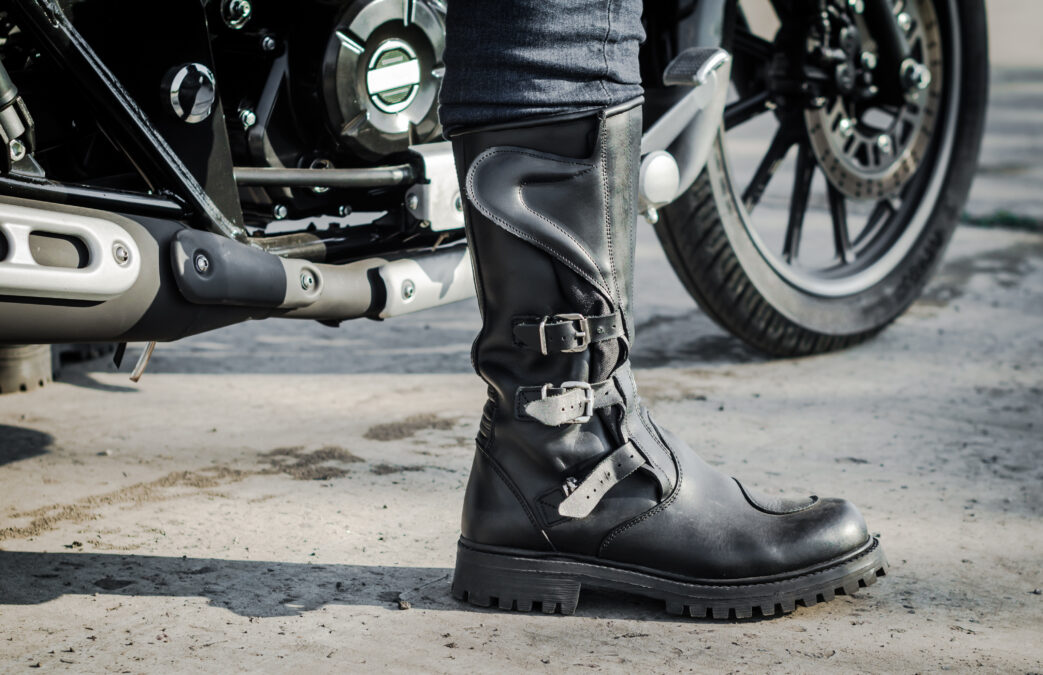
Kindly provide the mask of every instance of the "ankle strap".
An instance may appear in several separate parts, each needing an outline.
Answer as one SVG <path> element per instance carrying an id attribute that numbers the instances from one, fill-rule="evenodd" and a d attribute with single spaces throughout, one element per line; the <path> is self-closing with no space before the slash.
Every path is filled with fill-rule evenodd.
<path id="1" fill-rule="evenodd" d="M 514 341 L 519 346 L 537 351 L 542 354 L 583 352 L 592 343 L 618 338 L 623 335 L 623 322 L 620 314 L 616 312 L 608 315 L 588 317 L 574 313 L 557 314 L 540 318 L 528 317 L 516 317 L 513 329 Z"/>
<path id="2" fill-rule="evenodd" d="M 580 483 L 573 478 L 568 479 L 562 487 L 566 498 L 559 504 L 558 511 L 559 515 L 570 518 L 584 518 L 590 514 L 609 490 L 624 479 L 646 464 L 646 460 L 637 448 L 632 442 L 628 442 L 613 451 L 600 461 Z"/>
<path id="3" fill-rule="evenodd" d="M 518 419 L 537 421 L 548 426 L 561 426 L 567 424 L 581 424 L 590 421 L 594 410 L 621 403 L 623 399 L 613 378 L 605 381 L 592 384 L 578 381 L 571 381 L 556 385 L 549 383 L 539 386 L 522 386 L 517 389 L 515 399 L 515 412 Z"/>

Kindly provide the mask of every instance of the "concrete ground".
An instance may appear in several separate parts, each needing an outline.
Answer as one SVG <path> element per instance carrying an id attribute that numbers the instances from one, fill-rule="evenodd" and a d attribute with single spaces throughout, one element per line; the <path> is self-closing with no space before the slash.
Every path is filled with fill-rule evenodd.
<path id="1" fill-rule="evenodd" d="M 637 289 L 639 383 L 658 418 L 712 462 L 764 489 L 842 495 L 859 504 L 892 561 L 891 574 L 863 592 L 772 620 L 715 622 L 669 618 L 657 602 L 585 591 L 574 617 L 508 613 L 459 604 L 448 595 L 460 508 L 484 386 L 470 372 L 468 349 L 478 323 L 473 301 L 383 323 L 355 322 L 334 330 L 310 323 L 271 322 L 239 326 L 158 348 L 145 379 L 135 385 L 104 360 L 69 369 L 55 385 L 30 394 L 0 397 L 0 672 L 32 668 L 132 672 L 164 670 L 269 671 L 388 669 L 394 671 L 540 670 L 681 671 L 1043 672 L 1043 535 L 1043 236 L 1031 224 L 1042 216 L 1039 101 L 1043 101 L 1043 59 L 1021 46 L 1000 45 L 981 174 L 966 210 L 988 225 L 1010 211 L 1023 230 L 960 227 L 940 271 L 919 303 L 875 341 L 842 353 L 800 360 L 766 360 L 714 326 L 692 303 L 669 270 L 649 228 L 640 232 Z M 1013 12 L 1039 11 L 1035 3 L 995 0 L 997 24 L 1023 31 Z"/>

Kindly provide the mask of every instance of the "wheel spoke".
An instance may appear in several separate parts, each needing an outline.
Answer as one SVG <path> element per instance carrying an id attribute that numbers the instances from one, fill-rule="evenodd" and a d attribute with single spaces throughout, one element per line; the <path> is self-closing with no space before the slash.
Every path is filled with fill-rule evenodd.
<path id="1" fill-rule="evenodd" d="M 724 113 L 724 122 L 725 130 L 729 130 L 769 110 L 769 95 L 767 91 L 762 91 L 755 94 L 726 105 Z"/>
<path id="2" fill-rule="evenodd" d="M 758 166 L 750 183 L 745 190 L 742 197 L 743 203 L 748 212 L 751 212 L 761 199 L 769 182 L 781 164 L 788 150 L 796 142 L 793 135 L 785 126 L 779 126 L 767 152 Z"/>
<path id="3" fill-rule="evenodd" d="M 889 218 L 894 214 L 897 209 L 891 198 L 885 198 L 876 203 L 867 220 L 866 224 L 853 243 L 853 247 L 858 247 L 865 241 L 875 235 Z"/>
<path id="4" fill-rule="evenodd" d="M 847 213 L 845 196 L 829 182 L 828 187 L 828 196 L 829 206 L 832 218 L 835 248 L 837 256 L 842 263 L 848 264 L 854 261 L 855 256 L 850 241 L 847 220 Z"/>
<path id="5" fill-rule="evenodd" d="M 792 263 L 798 255 L 803 223 L 805 216 L 816 164 L 809 146 L 805 141 L 799 145 L 796 165 L 793 190 L 783 250 L 783 256 L 787 263 Z"/>

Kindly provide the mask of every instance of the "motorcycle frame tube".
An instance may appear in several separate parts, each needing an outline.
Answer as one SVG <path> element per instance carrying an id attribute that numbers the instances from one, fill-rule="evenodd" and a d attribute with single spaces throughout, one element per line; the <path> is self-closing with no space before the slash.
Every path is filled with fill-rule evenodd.
<path id="1" fill-rule="evenodd" d="M 23 25 L 40 39 L 44 47 L 57 62 L 84 84 L 84 88 L 104 117 L 115 122 L 113 132 L 117 134 L 126 151 L 133 151 L 132 159 L 150 180 L 169 186 L 184 200 L 193 214 L 199 217 L 207 228 L 236 240 L 244 240 L 247 235 L 246 230 L 229 219 L 218 207 L 151 122 L 132 97 L 73 26 L 55 0 L 17 0 L 11 5 L 24 20 Z"/>

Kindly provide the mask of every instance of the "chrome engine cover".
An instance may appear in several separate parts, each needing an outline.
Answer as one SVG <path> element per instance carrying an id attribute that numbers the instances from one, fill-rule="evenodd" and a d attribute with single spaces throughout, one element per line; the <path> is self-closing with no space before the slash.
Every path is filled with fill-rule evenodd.
<path id="1" fill-rule="evenodd" d="M 330 123 L 337 139 L 351 150 L 361 155 L 375 158 L 406 150 L 410 144 L 422 143 L 439 137 L 440 129 L 437 118 L 437 96 L 444 67 L 442 60 L 445 34 L 444 10 L 440 5 L 419 0 L 361 0 L 346 6 L 328 39 L 323 64 L 323 97 Z"/>

